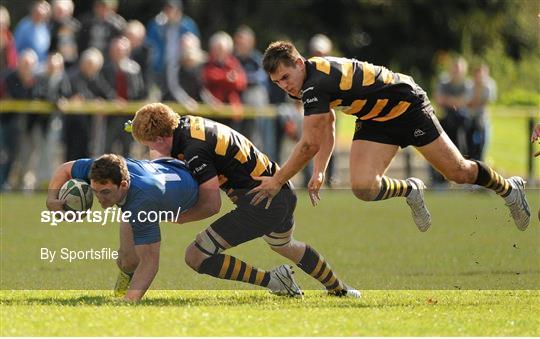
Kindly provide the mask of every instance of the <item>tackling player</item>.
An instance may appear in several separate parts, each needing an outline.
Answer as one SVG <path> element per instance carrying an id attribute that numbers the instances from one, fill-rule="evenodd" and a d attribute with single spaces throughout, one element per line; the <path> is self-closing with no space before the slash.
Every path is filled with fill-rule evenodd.
<path id="1" fill-rule="evenodd" d="M 194 242 L 187 247 L 185 257 L 186 263 L 197 272 L 224 279 L 241 281 L 257 285 L 272 287 L 268 284 L 272 282 L 270 274 L 255 268 L 240 259 L 221 253 L 227 249 L 257 238 L 262 237 L 275 252 L 293 261 L 297 266 L 323 284 L 330 295 L 360 297 L 360 292 L 348 286 L 340 280 L 323 257 L 310 246 L 293 238 L 294 220 L 293 216 L 297 198 L 290 183 L 286 181 L 269 209 L 250 205 L 250 199 L 244 194 L 259 184 L 252 176 L 273 175 L 279 167 L 241 134 L 226 126 L 211 120 L 193 116 L 180 116 L 169 107 L 160 103 L 146 105 L 137 111 L 132 123 L 132 133 L 135 139 L 162 155 L 185 160 L 200 185 L 200 193 L 201 208 L 194 208 L 182 215 L 177 222 L 182 223 L 210 216 L 218 212 L 221 206 L 220 188 L 227 192 L 237 207 L 214 222 L 205 230 L 198 234 Z M 275 291 L 293 296 L 301 295 L 301 291 L 296 284 L 289 284 L 286 291 Z M 293 278 L 290 266 L 281 266 L 279 272 L 283 278 Z"/>
<path id="2" fill-rule="evenodd" d="M 302 101 L 304 108 L 304 119 L 302 136 L 285 165 L 271 177 L 259 178 L 263 183 L 249 193 L 255 193 L 252 203 L 256 205 L 267 198 L 267 207 L 284 185 L 314 157 L 314 172 L 308 187 L 312 203 L 316 204 L 319 198 L 318 193 L 323 183 L 328 160 L 333 150 L 335 139 L 334 126 L 335 122 L 334 107 L 357 117 L 355 132 L 350 154 L 350 172 L 352 191 L 357 198 L 366 201 L 382 200 L 397 197 L 404 197 L 411 208 L 413 219 L 420 231 L 425 231 L 431 226 L 431 216 L 424 204 L 423 191 L 426 185 L 418 178 L 399 180 L 384 175 L 399 147 L 415 146 L 429 162 L 449 180 L 462 184 L 474 184 L 493 190 L 504 199 L 519 230 L 526 230 L 530 221 L 530 211 L 525 196 L 525 181 L 519 177 L 504 178 L 483 162 L 464 158 L 442 129 L 426 94 L 409 76 L 391 71 L 383 67 L 353 59 L 330 57 L 315 57 L 307 60 L 302 57 L 292 43 L 283 41 L 271 43 L 264 54 L 263 65 L 272 81 L 292 97 Z"/>

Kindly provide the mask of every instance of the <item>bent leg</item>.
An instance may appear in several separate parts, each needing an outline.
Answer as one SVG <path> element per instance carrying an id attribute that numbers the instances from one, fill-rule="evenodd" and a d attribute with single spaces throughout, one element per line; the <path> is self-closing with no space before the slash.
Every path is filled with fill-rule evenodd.
<path id="1" fill-rule="evenodd" d="M 424 146 L 416 147 L 425 158 L 429 162 L 447 179 L 460 184 L 467 183 L 471 184 L 475 183 L 476 178 L 478 174 L 478 168 L 475 162 L 470 160 L 465 159 L 458 149 L 451 141 L 446 133 L 442 133 L 439 137 L 430 143 Z"/>
<path id="2" fill-rule="evenodd" d="M 416 178 L 410 178 L 403 180 L 390 178 L 384 175 L 399 147 L 394 145 L 380 143 L 364 140 L 354 140 L 351 150 L 351 156 L 350 165 L 352 189 L 356 197 L 362 200 L 369 201 L 383 200 L 396 197 L 406 197 L 408 205 L 411 207 L 412 215 L 415 223 L 420 230 L 424 232 L 431 226 L 431 216 L 424 203 L 423 189 L 426 187 L 421 180 Z"/>
<path id="3" fill-rule="evenodd" d="M 449 180 L 453 181 L 459 184 L 476 184 L 493 190 L 498 194 L 504 197 L 510 194 L 512 188 L 509 182 L 488 166 L 482 162 L 475 160 L 466 160 L 444 132 L 435 140 L 429 144 L 417 148 L 428 161 Z"/>
<path id="4" fill-rule="evenodd" d="M 528 203 L 525 196 L 525 181 L 519 177 L 512 177 L 507 180 L 484 163 L 476 160 L 471 161 L 464 158 L 444 132 L 441 136 L 426 146 L 418 147 L 418 149 L 428 161 L 434 165 L 445 177 L 457 183 L 466 183 L 479 185 L 492 190 L 503 198 L 510 210 L 511 214 L 518 229 L 523 230 L 527 228 L 530 221 L 530 211 Z"/>
<path id="5" fill-rule="evenodd" d="M 351 147 L 350 158 L 350 171 L 351 187 L 354 194 L 358 199 L 365 201 L 371 201 L 376 200 L 380 193 L 384 174 L 398 150 L 398 146 L 380 143 L 364 140 L 354 140 Z"/>
<path id="6" fill-rule="evenodd" d="M 273 232 L 263 237 L 273 251 L 291 260 L 301 269 L 306 273 L 322 284 L 328 291 L 337 293 L 348 288 L 337 276 L 323 256 L 310 246 L 293 238 L 293 233 L 294 227 L 289 230 L 281 233 Z"/>
<path id="7" fill-rule="evenodd" d="M 185 254 L 185 258 L 186 264 L 199 273 L 209 275 L 220 279 L 240 281 L 260 286 L 267 287 L 271 279 L 269 272 L 256 268 L 233 256 L 220 253 L 223 251 L 232 247 L 229 243 L 222 238 L 212 227 L 209 227 L 197 235 L 196 240 L 187 247 Z"/>

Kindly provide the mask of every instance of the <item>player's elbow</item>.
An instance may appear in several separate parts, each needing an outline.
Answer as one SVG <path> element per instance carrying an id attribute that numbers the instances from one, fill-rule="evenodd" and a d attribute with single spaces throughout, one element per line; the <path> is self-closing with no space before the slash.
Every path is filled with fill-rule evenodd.
<path id="1" fill-rule="evenodd" d="M 220 213 L 219 212 L 221 208 L 221 201 L 219 201 L 219 202 L 211 204 L 207 209 L 207 212 L 208 216 L 206 217 L 210 217 L 218 213 Z"/>
<path id="2" fill-rule="evenodd" d="M 314 140 L 303 140 L 300 145 L 300 151 L 303 156 L 310 159 L 316 155 L 320 148 L 320 145 L 318 141 Z"/>
<path id="3" fill-rule="evenodd" d="M 206 217 L 210 217 L 216 214 L 220 211 L 221 207 L 221 198 L 217 199 L 213 198 L 214 199 L 209 199 L 205 204 L 205 205 L 204 209 L 206 213 L 205 214 Z M 219 194 L 219 193 L 220 192 L 216 193 Z"/>

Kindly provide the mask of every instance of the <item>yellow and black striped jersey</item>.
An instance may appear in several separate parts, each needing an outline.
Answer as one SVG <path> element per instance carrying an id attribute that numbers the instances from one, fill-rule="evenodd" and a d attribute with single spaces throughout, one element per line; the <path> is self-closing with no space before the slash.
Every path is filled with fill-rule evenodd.
<path id="1" fill-rule="evenodd" d="M 332 57 L 313 57 L 306 61 L 306 77 L 301 92 L 301 98 L 304 108 L 304 115 L 309 115 L 328 112 L 333 108 L 347 114 L 356 116 L 361 120 L 370 120 L 382 122 L 396 118 L 408 111 L 425 107 L 425 93 L 409 76 L 393 72 L 384 67 L 352 59 Z"/>
<path id="2" fill-rule="evenodd" d="M 197 180 L 201 184 L 218 175 L 220 186 L 223 190 L 234 189 L 251 189 L 260 183 L 252 179 L 253 176 L 272 176 L 278 170 L 278 165 L 270 160 L 267 156 L 256 148 L 246 137 L 227 126 L 205 118 L 186 115 L 180 118 L 179 126 L 174 132 L 171 156 L 185 161 Z"/>

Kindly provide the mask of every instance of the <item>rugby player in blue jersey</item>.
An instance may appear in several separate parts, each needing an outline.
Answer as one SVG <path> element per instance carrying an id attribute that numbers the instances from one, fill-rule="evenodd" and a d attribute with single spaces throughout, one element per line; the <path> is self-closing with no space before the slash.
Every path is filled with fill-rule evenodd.
<path id="1" fill-rule="evenodd" d="M 181 223 L 199 220 L 217 213 L 220 209 L 208 211 L 208 203 L 202 196 L 199 200 L 199 186 L 182 161 L 169 158 L 142 161 L 123 158 L 113 154 L 108 154 L 96 159 L 82 159 L 65 163 L 59 167 L 54 174 L 50 184 L 47 205 L 50 210 L 63 210 L 64 201 L 57 199 L 59 190 L 66 181 L 72 178 L 85 180 L 90 184 L 93 192 L 103 208 L 120 206 L 122 212 L 130 212 L 130 222 L 120 222 L 120 242 L 119 257 L 117 261 L 120 271 L 115 288 L 115 295 L 129 301 L 136 301 L 141 299 L 152 282 L 157 272 L 159 262 L 160 236 L 159 221 L 150 222 L 145 218 L 141 218 L 152 212 L 172 212 L 175 219 L 166 221 Z M 299 288 L 284 264 L 275 269 L 267 272 L 253 268 L 246 277 L 280 295 L 292 295 L 294 290 L 299 296 Z"/>
<path id="2" fill-rule="evenodd" d="M 122 212 L 130 212 L 130 222 L 120 222 L 120 248 L 117 263 L 121 271 L 117 286 L 117 292 L 129 301 L 136 301 L 141 299 L 149 287 L 157 273 L 158 269 L 161 235 L 158 221 L 151 222 L 142 217 L 152 212 L 168 211 L 176 215 L 194 207 L 198 200 L 198 185 L 183 162 L 170 158 L 151 161 L 126 159 L 114 154 L 107 154 L 95 159 L 81 159 L 64 163 L 54 173 L 49 186 L 47 206 L 50 210 L 63 210 L 64 201 L 58 199 L 59 190 L 65 182 L 72 178 L 85 180 L 90 184 L 93 192 L 103 208 L 119 206 Z M 120 291 L 121 287 L 127 287 L 126 281 L 132 280 L 128 290 Z"/>

